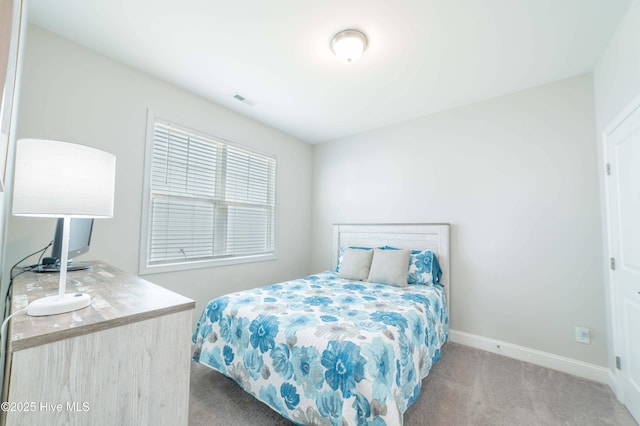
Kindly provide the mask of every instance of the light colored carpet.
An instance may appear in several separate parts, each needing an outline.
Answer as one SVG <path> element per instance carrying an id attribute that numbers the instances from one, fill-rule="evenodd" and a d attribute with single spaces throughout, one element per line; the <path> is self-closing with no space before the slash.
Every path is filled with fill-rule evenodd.
<path id="1" fill-rule="evenodd" d="M 574 425 L 579 426 L 598 425 L 635 426 L 636 424 L 625 407 L 620 404 L 607 386 L 556 371 L 454 343 L 447 343 L 443 348 L 443 358 L 434 365 L 429 375 L 423 381 L 421 394 L 417 402 L 408 409 L 404 416 L 404 425 L 464 426 Z M 203 365 L 192 362 L 189 425 L 253 426 L 290 425 L 292 424 L 246 393 L 233 381 Z"/>

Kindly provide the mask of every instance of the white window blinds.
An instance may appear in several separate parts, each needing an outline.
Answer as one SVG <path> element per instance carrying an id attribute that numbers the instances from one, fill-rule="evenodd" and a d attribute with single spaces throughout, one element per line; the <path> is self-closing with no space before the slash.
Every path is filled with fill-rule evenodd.
<path id="1" fill-rule="evenodd" d="M 146 263 L 148 267 L 161 265 L 199 263 L 218 259 L 251 258 L 274 254 L 275 242 L 275 186 L 276 164 L 275 158 L 232 145 L 215 138 L 154 118 L 149 188 L 147 259 Z"/>

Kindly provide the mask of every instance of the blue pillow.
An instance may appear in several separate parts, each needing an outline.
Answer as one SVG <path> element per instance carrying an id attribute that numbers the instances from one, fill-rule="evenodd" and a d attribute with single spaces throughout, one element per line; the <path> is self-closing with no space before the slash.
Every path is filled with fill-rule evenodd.
<path id="1" fill-rule="evenodd" d="M 440 284 L 442 272 L 436 257 L 434 253 L 430 250 L 413 250 L 411 251 L 408 275 L 408 284 L 422 284 L 426 285 L 435 284 Z M 398 248 L 387 246 L 383 249 L 390 250 L 398 250 Z"/>
<path id="2" fill-rule="evenodd" d="M 364 250 L 372 250 L 372 248 L 370 247 L 366 247 L 350 246 L 348 247 L 340 246 L 338 256 L 337 266 L 335 272 L 338 273 L 340 272 L 340 268 L 343 260 L 345 248 L 357 249 Z"/>

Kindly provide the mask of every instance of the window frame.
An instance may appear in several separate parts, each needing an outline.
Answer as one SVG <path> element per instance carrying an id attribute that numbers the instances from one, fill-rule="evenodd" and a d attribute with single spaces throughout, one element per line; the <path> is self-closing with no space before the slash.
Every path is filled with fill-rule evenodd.
<path id="1" fill-rule="evenodd" d="M 273 154 L 240 144 L 198 129 L 204 127 L 191 124 L 186 124 L 184 120 L 178 121 L 165 118 L 156 114 L 152 110 L 147 110 L 147 119 L 142 202 L 139 253 L 139 275 L 190 270 L 275 260 L 278 258 L 278 201 L 278 172 L 277 157 Z M 155 129 L 156 120 L 169 123 L 193 133 L 230 147 L 248 151 L 271 158 L 275 161 L 273 205 L 273 251 L 261 254 L 223 256 L 214 258 L 176 262 L 169 262 L 161 264 L 149 264 L 149 252 L 152 220 L 151 216 L 152 200 L 151 188 Z"/>

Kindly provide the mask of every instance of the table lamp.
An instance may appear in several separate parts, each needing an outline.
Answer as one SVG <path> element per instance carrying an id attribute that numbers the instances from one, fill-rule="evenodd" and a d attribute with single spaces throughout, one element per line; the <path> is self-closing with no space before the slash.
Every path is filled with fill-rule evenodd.
<path id="1" fill-rule="evenodd" d="M 114 189 L 115 183 L 115 155 L 87 146 L 58 141 L 38 139 L 21 139 L 17 141 L 13 193 L 13 201 L 12 214 L 18 216 L 55 217 L 64 219 L 58 295 L 41 298 L 30 303 L 27 309 L 27 315 L 38 316 L 53 315 L 76 310 L 89 306 L 91 302 L 90 295 L 82 293 L 65 294 L 66 284 L 70 223 L 72 217 L 85 218 L 109 218 L 113 216 Z"/>

